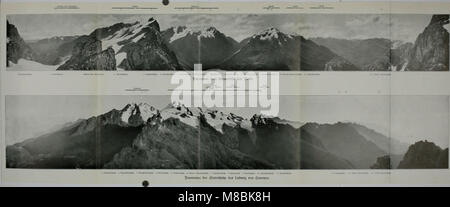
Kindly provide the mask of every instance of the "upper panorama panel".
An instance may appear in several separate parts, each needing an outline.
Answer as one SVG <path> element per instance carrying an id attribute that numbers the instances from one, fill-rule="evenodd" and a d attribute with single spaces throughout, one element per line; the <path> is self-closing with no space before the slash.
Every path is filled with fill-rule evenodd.
<path id="1" fill-rule="evenodd" d="M 240 14 L 161 14 L 157 15 L 103 14 L 18 14 L 7 16 L 7 70 L 15 71 L 24 70 L 193 70 L 195 64 L 202 64 L 202 70 L 238 70 L 323 71 L 449 71 L 449 15 L 429 14 Z"/>

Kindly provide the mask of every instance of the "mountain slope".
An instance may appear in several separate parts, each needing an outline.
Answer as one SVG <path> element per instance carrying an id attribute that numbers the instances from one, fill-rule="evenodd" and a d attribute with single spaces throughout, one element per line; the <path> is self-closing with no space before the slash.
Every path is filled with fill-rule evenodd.
<path id="1" fill-rule="evenodd" d="M 407 150 L 409 146 L 408 144 L 400 142 L 396 139 L 388 137 L 371 129 L 367 128 L 367 127 L 360 124 L 352 123 L 348 123 L 349 125 L 350 126 L 354 128 L 358 133 L 366 138 L 366 140 L 373 142 L 375 144 L 381 149 L 386 152 L 388 152 L 394 154 L 404 154 Z"/>
<path id="2" fill-rule="evenodd" d="M 56 65 L 60 64 L 65 61 L 70 57 L 74 44 L 74 40 L 80 36 L 59 36 L 57 37 L 47 38 L 36 41 L 30 42 L 28 44 L 32 50 L 35 61 L 47 65 Z"/>
<path id="3" fill-rule="evenodd" d="M 251 120 L 256 135 L 255 144 L 256 151 L 254 151 L 255 156 L 259 157 L 262 159 L 267 160 L 279 167 L 285 169 L 350 169 L 355 167 L 351 163 L 337 155 L 329 152 L 319 139 L 302 128 L 295 128 L 289 124 L 278 122 L 278 119 L 269 118 L 259 115 L 254 115 Z"/>
<path id="4" fill-rule="evenodd" d="M 399 169 L 415 169 L 436 168 L 441 168 L 448 169 L 448 148 L 443 149 L 436 145 L 432 142 L 424 141 L 420 141 L 410 146 L 408 150 L 401 161 L 398 166 Z"/>
<path id="5" fill-rule="evenodd" d="M 357 70 L 355 66 L 332 52 L 327 48 L 319 46 L 315 43 L 300 36 L 287 35 L 274 28 L 269 28 L 249 38 L 243 40 L 240 44 L 240 49 L 229 58 L 224 61 L 219 67 L 227 70 Z"/>
<path id="6" fill-rule="evenodd" d="M 119 110 L 114 109 L 104 114 L 62 125 L 57 129 L 52 129 L 49 133 L 6 147 L 6 167 L 11 168 L 50 168 L 59 169 L 79 168 L 98 169 L 102 168 L 125 169 L 290 169 L 364 169 L 385 167 L 387 159 L 383 158 L 388 153 L 380 148 L 387 138 L 361 126 L 350 123 L 320 124 L 312 123 L 302 124 L 274 117 L 256 114 L 249 119 L 233 114 L 211 109 L 187 107 L 176 103 L 169 104 L 164 108 L 158 109 L 146 103 L 131 103 Z M 440 150 L 435 150 L 419 165 L 409 164 L 419 160 L 417 156 L 422 154 L 422 150 L 414 150 L 411 146 L 400 166 L 423 167 L 427 164 L 440 163 L 444 162 L 444 153 L 436 146 Z M 398 163 L 397 158 L 391 155 L 392 164 Z"/>
<path id="7" fill-rule="evenodd" d="M 354 64 L 359 68 L 366 71 L 385 71 L 389 70 L 390 58 L 391 41 L 388 39 L 379 38 L 350 40 L 345 39 L 327 38 L 313 38 L 311 40 L 320 45 L 322 45 L 330 49 L 330 50 Z"/>
<path id="8" fill-rule="evenodd" d="M 144 103 L 126 105 L 123 109 L 119 110 L 114 109 L 104 114 L 64 125 L 59 129 L 44 135 L 21 142 L 7 147 L 7 168 L 14 168 L 124 168 L 193 169 L 197 168 L 206 169 L 269 169 L 276 168 L 280 169 L 317 168 L 323 169 L 332 168 L 342 169 L 354 167 L 351 163 L 327 151 L 318 139 L 313 136 L 306 136 L 300 137 L 300 132 L 295 123 L 277 118 L 272 118 L 255 115 L 250 119 L 246 119 L 231 113 L 226 113 L 216 110 L 196 108 L 189 108 L 179 104 L 171 104 L 160 110 Z"/>
<path id="9" fill-rule="evenodd" d="M 102 45 L 101 41 L 92 36 L 83 36 L 78 38 L 73 48 L 72 54 L 69 60 L 68 60 L 58 67 L 57 70 L 116 70 L 116 63 L 114 50 L 111 48 L 105 49 L 107 50 L 102 50 Z"/>
<path id="10" fill-rule="evenodd" d="M 181 69 L 174 53 L 167 46 L 161 34 L 158 22 L 154 19 L 150 18 L 147 23 L 140 25 L 138 29 L 132 32 L 131 38 L 119 41 L 117 45 L 124 45 L 115 53 L 118 54 L 124 52 L 127 56 L 119 56 L 118 67 L 124 68 L 126 70 L 176 70 Z M 118 32 L 128 33 L 128 30 Z"/>
<path id="11" fill-rule="evenodd" d="M 218 66 L 221 62 L 232 54 L 237 48 L 237 42 L 231 38 L 222 33 L 214 27 L 205 28 L 200 30 L 195 30 L 182 25 L 177 27 L 172 27 L 162 32 L 163 37 L 171 50 L 174 51 L 178 59 L 185 69 L 192 70 L 195 63 L 201 63 L 203 69 L 210 69 Z"/>
<path id="12" fill-rule="evenodd" d="M 355 168 L 364 169 L 368 169 L 376 160 L 379 157 L 387 153 L 381 149 L 375 144 L 373 142 L 369 141 L 350 125 L 346 123 L 339 122 L 335 124 L 323 124 L 309 123 L 302 126 L 302 129 L 317 137 L 330 152 L 339 156 L 347 160 L 355 166 Z"/>
<path id="13" fill-rule="evenodd" d="M 118 69 L 131 70 L 176 70 L 180 68 L 177 60 L 173 52 L 169 50 L 162 38 L 160 31 L 158 22 L 151 17 L 147 22 L 123 23 L 118 23 L 111 26 L 96 29 L 91 34 L 82 36 L 74 40 L 74 44 L 71 58 L 58 68 L 58 70 L 114 70 Z"/>

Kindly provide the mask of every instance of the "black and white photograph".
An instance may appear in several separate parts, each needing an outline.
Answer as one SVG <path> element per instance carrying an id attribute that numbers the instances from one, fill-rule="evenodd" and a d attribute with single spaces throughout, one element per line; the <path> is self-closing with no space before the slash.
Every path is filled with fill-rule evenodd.
<path id="1" fill-rule="evenodd" d="M 231 70 L 254 71 L 266 70 L 277 71 L 449 71 L 449 14 L 247 14 L 147 14 L 143 15 L 121 14 L 15 14 L 7 16 L 7 70 L 13 71 L 30 70 L 46 71 L 57 70 L 63 71 L 72 70 L 194 70 L 194 64 L 201 64 L 202 70 Z"/>
<path id="2" fill-rule="evenodd" d="M 296 96 L 280 96 L 280 111 L 278 116 L 270 116 L 259 113 L 262 108 L 249 107 L 221 108 L 190 107 L 170 101 L 170 96 L 163 95 L 141 96 L 114 95 L 109 96 L 57 95 L 7 95 L 6 100 L 6 168 L 58 169 L 264 169 L 448 169 L 449 123 L 449 96 L 443 96 Z"/>

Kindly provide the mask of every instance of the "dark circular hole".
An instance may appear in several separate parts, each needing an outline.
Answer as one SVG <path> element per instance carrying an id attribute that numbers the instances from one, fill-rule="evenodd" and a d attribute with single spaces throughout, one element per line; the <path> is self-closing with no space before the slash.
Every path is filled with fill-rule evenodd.
<path id="1" fill-rule="evenodd" d="M 149 182 L 146 180 L 145 179 L 142 183 L 143 188 L 144 187 L 148 187 L 149 186 Z"/>
<path id="2" fill-rule="evenodd" d="M 168 5 L 169 4 L 169 0 L 162 0 L 162 4 L 164 5 Z"/>

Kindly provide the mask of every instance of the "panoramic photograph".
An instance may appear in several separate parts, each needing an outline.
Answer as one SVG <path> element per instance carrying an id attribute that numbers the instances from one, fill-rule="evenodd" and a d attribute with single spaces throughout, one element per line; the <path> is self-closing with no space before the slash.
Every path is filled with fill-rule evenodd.
<path id="1" fill-rule="evenodd" d="M 201 64 L 203 70 L 282 71 L 449 71 L 449 14 L 249 14 L 163 14 L 155 15 L 107 14 L 16 14 L 7 16 L 7 70 L 13 71 L 92 70 L 136 70 L 193 70 L 195 64 Z"/>
<path id="2" fill-rule="evenodd" d="M 128 96 L 124 95 L 104 96 L 61 95 L 7 95 L 5 99 L 6 167 L 28 169 L 268 169 L 448 169 L 449 123 L 449 96 L 280 96 L 280 113 L 276 116 L 269 116 L 261 113 L 262 107 L 215 108 L 189 107 L 171 101 L 170 96 L 161 95 L 147 96 Z"/>

